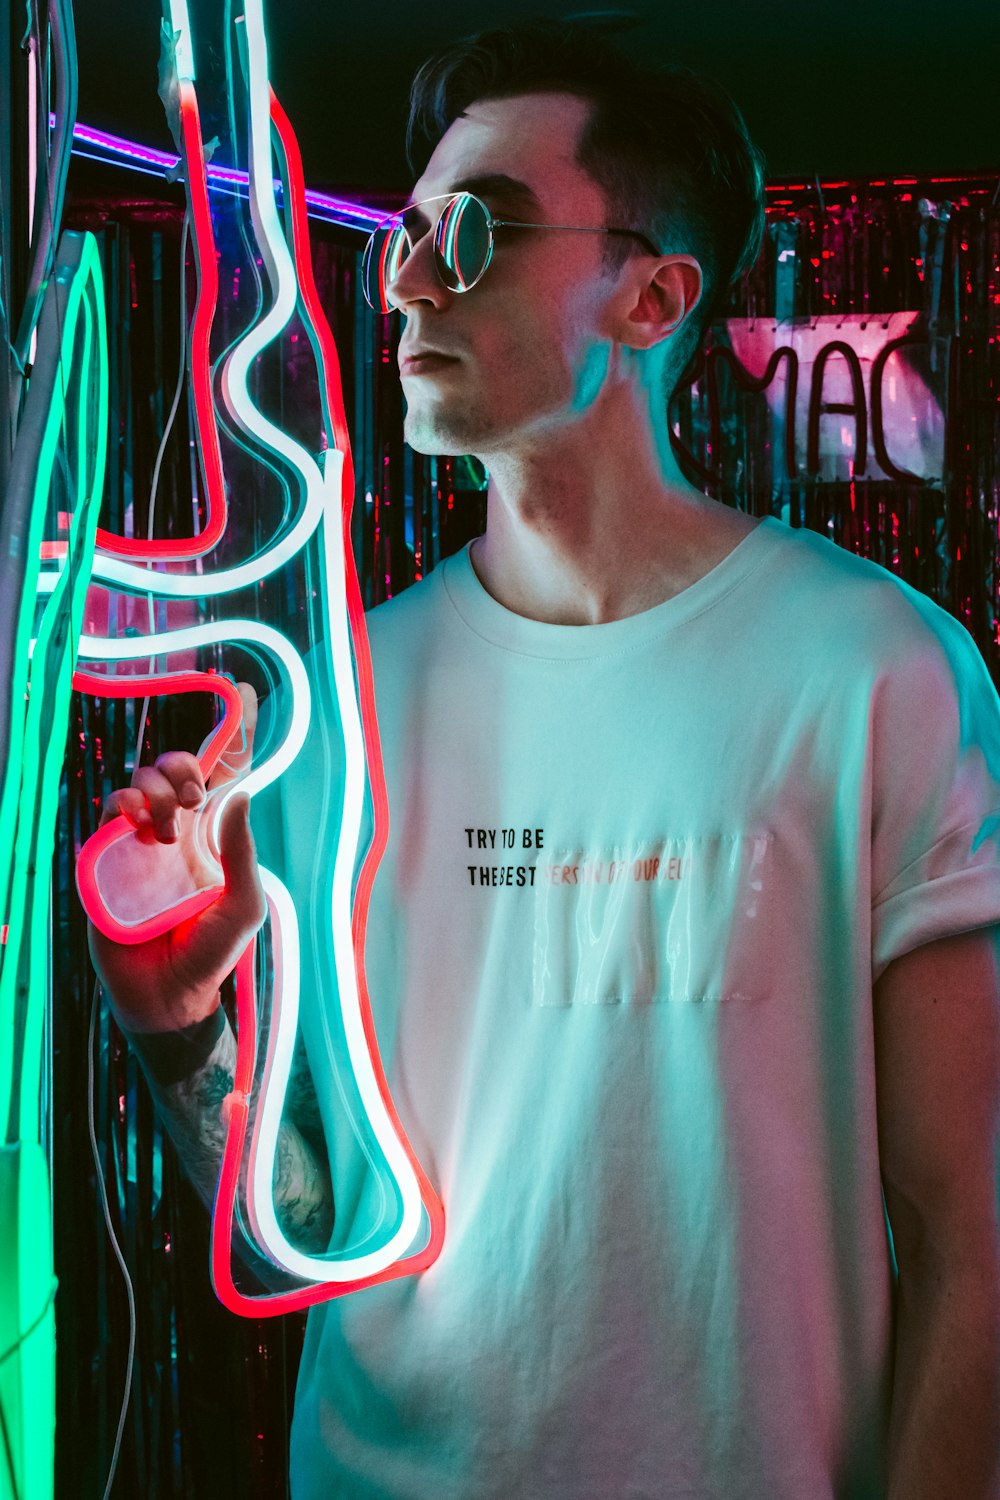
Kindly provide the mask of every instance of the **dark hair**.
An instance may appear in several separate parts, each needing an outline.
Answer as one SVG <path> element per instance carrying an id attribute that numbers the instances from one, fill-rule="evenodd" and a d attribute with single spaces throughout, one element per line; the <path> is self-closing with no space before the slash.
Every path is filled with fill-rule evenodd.
<path id="1" fill-rule="evenodd" d="M 449 125 L 474 101 L 549 91 L 569 92 L 592 102 L 593 108 L 578 145 L 577 162 L 604 192 L 609 224 L 641 230 L 666 254 L 683 251 L 696 256 L 703 272 L 703 293 L 672 367 L 672 385 L 701 346 L 709 324 L 721 313 L 735 284 L 756 262 L 764 235 L 764 156 L 750 137 L 740 110 L 721 86 L 686 67 L 632 62 L 602 31 L 587 23 L 541 18 L 468 36 L 439 50 L 423 63 L 413 79 L 406 137 L 407 158 L 411 171 L 419 176 Z M 638 244 L 623 236 L 607 236 L 604 249 L 605 269 L 616 272 Z"/>

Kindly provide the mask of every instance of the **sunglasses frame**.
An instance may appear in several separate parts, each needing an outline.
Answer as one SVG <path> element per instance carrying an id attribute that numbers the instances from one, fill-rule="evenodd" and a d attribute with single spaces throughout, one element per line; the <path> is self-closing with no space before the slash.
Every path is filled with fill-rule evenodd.
<path id="1" fill-rule="evenodd" d="M 474 193 L 461 191 L 438 195 L 407 205 L 401 210 L 382 219 L 370 234 L 363 253 L 362 268 L 362 290 L 366 303 L 372 310 L 385 316 L 399 310 L 388 302 L 386 292 L 392 281 L 387 283 L 379 268 L 378 277 L 380 306 L 376 306 L 369 298 L 367 288 L 369 262 L 377 235 L 391 224 L 403 230 L 412 253 L 418 241 L 427 233 L 434 231 L 434 263 L 439 280 L 447 290 L 460 293 L 468 292 L 481 280 L 492 260 L 494 247 L 494 231 L 499 228 L 549 229 L 554 231 L 624 235 L 638 240 L 647 252 L 659 257 L 661 253 L 648 236 L 637 230 L 618 227 L 553 225 L 495 218 L 485 202 Z M 441 272 L 440 251 L 437 241 L 440 227 L 449 206 L 460 199 L 472 200 L 482 209 L 486 219 L 489 244 L 483 266 L 474 279 L 463 287 L 451 287 L 445 282 Z M 406 215 L 436 201 L 444 204 L 435 219 L 416 241 L 412 239 L 406 221 Z"/>

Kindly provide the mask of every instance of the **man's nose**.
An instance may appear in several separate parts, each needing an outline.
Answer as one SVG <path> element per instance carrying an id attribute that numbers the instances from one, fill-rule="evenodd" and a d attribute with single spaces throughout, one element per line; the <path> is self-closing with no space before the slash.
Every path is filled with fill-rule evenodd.
<path id="1" fill-rule="evenodd" d="M 433 246 L 433 231 L 427 230 L 415 243 L 393 279 L 387 286 L 386 295 L 389 303 L 405 315 L 408 303 L 426 301 L 440 309 L 453 294 L 443 284 L 436 270 Z"/>

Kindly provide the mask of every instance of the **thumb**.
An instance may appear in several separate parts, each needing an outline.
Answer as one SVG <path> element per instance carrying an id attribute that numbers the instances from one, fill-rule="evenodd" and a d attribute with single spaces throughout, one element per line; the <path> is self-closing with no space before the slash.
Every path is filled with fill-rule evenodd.
<path id="1" fill-rule="evenodd" d="M 219 832 L 219 857 L 225 879 L 225 892 L 217 905 L 228 908 L 244 922 L 252 923 L 255 931 L 266 917 L 266 900 L 257 864 L 256 851 L 249 821 L 250 798 L 242 792 L 233 796 L 223 812 Z"/>

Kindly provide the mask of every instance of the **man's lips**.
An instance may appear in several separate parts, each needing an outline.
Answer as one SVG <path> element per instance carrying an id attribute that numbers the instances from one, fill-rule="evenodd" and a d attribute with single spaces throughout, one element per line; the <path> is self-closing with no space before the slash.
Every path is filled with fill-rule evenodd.
<path id="1" fill-rule="evenodd" d="M 400 362 L 399 368 L 401 376 L 409 374 L 429 373 L 435 370 L 457 362 L 457 357 L 443 355 L 432 351 L 418 352 L 404 356 Z"/>

